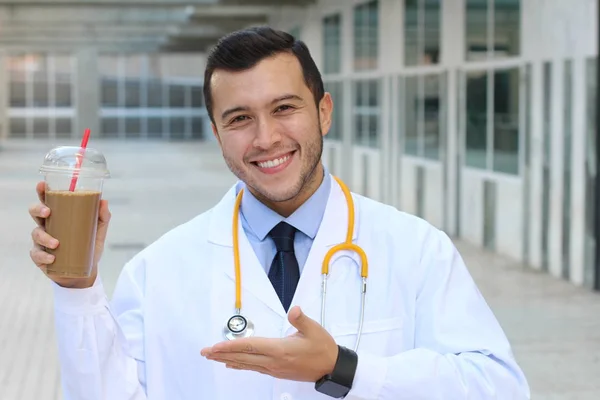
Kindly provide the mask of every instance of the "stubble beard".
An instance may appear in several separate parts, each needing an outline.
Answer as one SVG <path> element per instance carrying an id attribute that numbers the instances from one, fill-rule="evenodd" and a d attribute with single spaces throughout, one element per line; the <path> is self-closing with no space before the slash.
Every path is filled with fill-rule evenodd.
<path id="1" fill-rule="evenodd" d="M 284 191 L 276 193 L 270 192 L 263 188 L 252 178 L 252 173 L 248 170 L 255 166 L 247 166 L 238 164 L 223 152 L 223 156 L 226 163 L 231 172 L 239 179 L 244 182 L 253 193 L 260 199 L 275 203 L 289 201 L 301 195 L 304 190 L 310 189 L 311 185 L 318 177 L 314 176 L 321 160 L 323 149 L 323 137 L 319 122 L 317 133 L 318 137 L 311 141 L 302 150 L 305 156 L 305 160 L 298 160 L 304 163 L 301 167 L 300 175 L 292 185 L 291 187 Z"/>

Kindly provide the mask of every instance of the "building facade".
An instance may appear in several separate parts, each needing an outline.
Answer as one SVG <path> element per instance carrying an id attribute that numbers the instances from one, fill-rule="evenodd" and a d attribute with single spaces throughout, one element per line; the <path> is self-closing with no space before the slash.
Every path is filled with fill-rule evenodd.
<path id="1" fill-rule="evenodd" d="M 7 89 L 0 91 L 0 112 L 0 137 L 34 139 L 67 139 L 80 137 L 85 128 L 89 128 L 100 138 L 179 140 L 201 139 L 212 134 L 204 105 L 203 82 L 205 55 L 196 54 L 100 53 L 90 47 L 77 52 L 63 53 L 48 53 L 10 52 L 0 53 L 0 87 Z"/>
<path id="2" fill-rule="evenodd" d="M 581 286 L 592 287 L 600 274 L 595 265 L 596 96 L 598 17 L 596 0 L 317 0 L 311 6 L 273 8 L 268 23 L 292 33 L 306 43 L 319 66 L 335 104 L 334 122 L 326 140 L 324 156 L 330 170 L 351 184 L 353 190 L 420 216 L 446 232 Z M 87 126 L 105 138 L 179 140 L 211 138 L 202 92 L 204 55 L 142 54 L 104 54 L 86 49 L 68 54 L 40 54 L 0 52 L 0 138 L 25 138 L 76 139 Z"/>
<path id="3" fill-rule="evenodd" d="M 594 200 L 596 165 L 596 135 L 597 1 L 587 0 L 401 0 L 342 1 L 321 0 L 301 12 L 279 12 L 271 18 L 274 26 L 297 33 L 307 44 L 320 67 L 335 103 L 335 121 L 324 152 L 330 170 L 351 182 L 354 190 L 418 215 L 449 233 L 579 285 L 593 288 L 595 279 Z"/>

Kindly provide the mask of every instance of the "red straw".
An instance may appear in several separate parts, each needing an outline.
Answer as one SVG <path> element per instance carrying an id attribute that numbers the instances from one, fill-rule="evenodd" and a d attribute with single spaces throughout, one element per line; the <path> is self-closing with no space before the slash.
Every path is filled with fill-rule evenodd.
<path id="1" fill-rule="evenodd" d="M 83 160 L 83 156 L 88 143 L 89 138 L 90 134 L 90 129 L 86 129 L 83 136 L 81 144 L 81 154 L 77 155 L 76 167 L 75 171 L 74 171 L 70 186 L 70 192 L 74 192 L 77 183 L 79 168 L 80 170 Z"/>

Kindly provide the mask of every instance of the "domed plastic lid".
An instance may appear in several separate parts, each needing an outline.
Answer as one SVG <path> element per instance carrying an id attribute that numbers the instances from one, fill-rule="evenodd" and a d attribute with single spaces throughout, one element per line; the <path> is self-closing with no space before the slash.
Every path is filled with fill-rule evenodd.
<path id="1" fill-rule="evenodd" d="M 69 146 L 57 147 L 48 152 L 39 171 L 41 174 L 57 174 L 72 175 L 76 170 L 79 177 L 104 178 L 109 178 L 110 176 L 105 158 L 103 154 L 97 150 L 90 148 L 82 149 L 81 147 Z M 80 161 L 80 168 L 77 167 Z"/>

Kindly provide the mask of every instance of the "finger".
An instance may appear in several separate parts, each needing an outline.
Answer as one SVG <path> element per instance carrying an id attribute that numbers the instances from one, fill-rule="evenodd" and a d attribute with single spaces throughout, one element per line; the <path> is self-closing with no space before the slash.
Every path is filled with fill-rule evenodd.
<path id="1" fill-rule="evenodd" d="M 51 236 L 47 233 L 40 227 L 36 227 L 32 232 L 32 238 L 34 243 L 47 248 L 55 249 L 59 245 L 59 241 Z"/>
<path id="2" fill-rule="evenodd" d="M 266 355 L 273 355 L 278 353 L 281 346 L 281 339 L 264 338 L 256 337 L 249 338 L 246 338 L 229 341 L 224 341 L 216 344 L 211 348 L 203 349 L 203 356 L 205 351 L 208 353 L 227 352 L 238 353 L 261 354 Z"/>
<path id="3" fill-rule="evenodd" d="M 111 214 L 109 210 L 108 204 L 108 200 L 102 200 L 100 201 L 99 210 L 99 221 L 102 223 L 108 223 L 111 217 Z"/>
<path id="4" fill-rule="evenodd" d="M 226 368 L 231 369 L 239 370 L 243 370 L 259 372 L 259 373 L 267 375 L 271 375 L 269 371 L 261 367 L 250 365 L 232 363 L 230 364 L 226 364 Z"/>
<path id="5" fill-rule="evenodd" d="M 45 202 L 45 195 L 46 185 L 44 181 L 40 181 L 42 182 L 38 182 L 36 186 L 36 191 L 38 195 L 39 200 L 43 203 Z"/>
<path id="6" fill-rule="evenodd" d="M 38 267 L 42 268 L 54 262 L 55 258 L 54 256 L 44 251 L 38 246 L 34 246 L 30 251 L 30 256 L 32 260 Z"/>
<path id="7" fill-rule="evenodd" d="M 108 207 L 108 200 L 100 200 L 98 226 L 96 240 L 103 243 L 105 240 L 107 235 L 108 225 L 111 218 L 111 214 Z"/>
<path id="8" fill-rule="evenodd" d="M 247 365 L 258 366 L 264 368 L 266 368 L 274 362 L 273 358 L 259 354 L 233 353 L 216 353 L 212 355 L 205 358 L 214 361 L 225 363 L 243 364 Z"/>
<path id="9" fill-rule="evenodd" d="M 295 327 L 299 332 L 303 334 L 307 334 L 316 330 L 321 330 L 323 329 L 320 324 L 316 321 L 312 319 L 307 316 L 303 312 L 299 306 L 295 306 L 288 312 L 288 319 L 291 325 Z"/>
<path id="10" fill-rule="evenodd" d="M 41 226 L 45 226 L 45 220 L 50 214 L 50 209 L 42 203 L 37 203 L 30 206 L 29 209 L 29 213 L 36 223 L 37 225 Z"/>

